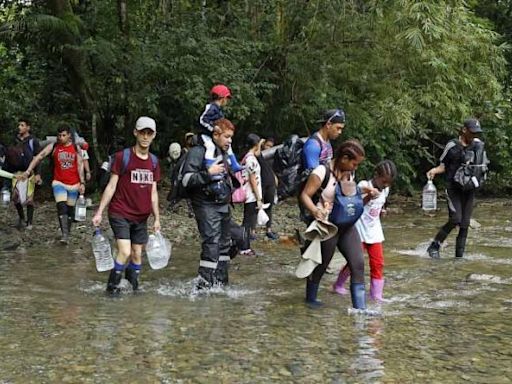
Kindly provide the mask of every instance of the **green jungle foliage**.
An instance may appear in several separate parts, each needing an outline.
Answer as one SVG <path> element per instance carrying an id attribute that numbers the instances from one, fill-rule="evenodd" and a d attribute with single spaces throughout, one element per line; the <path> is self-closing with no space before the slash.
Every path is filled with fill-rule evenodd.
<path id="1" fill-rule="evenodd" d="M 54 133 L 58 122 L 68 122 L 90 141 L 94 124 L 99 139 L 92 157 L 99 161 L 104 158 L 114 138 L 122 136 L 130 143 L 134 122 L 139 115 L 148 115 L 157 119 L 158 133 L 154 151 L 164 158 L 169 143 L 182 140 L 184 133 L 196 129 L 196 122 L 208 98 L 208 91 L 214 83 L 223 82 L 233 90 L 234 98 L 224 113 L 236 124 L 235 150 L 242 155 L 244 138 L 249 131 L 277 138 L 279 142 L 294 132 L 305 136 L 318 128 L 314 122 L 322 109 L 343 107 L 348 119 L 343 138 L 359 138 L 369 154 L 359 171 L 362 177 L 370 177 L 373 164 L 384 158 L 394 159 L 401 173 L 396 188 L 409 194 L 425 181 L 425 172 L 436 163 L 446 141 L 454 136 L 465 118 L 473 116 L 481 119 L 493 169 L 488 191 L 505 193 L 512 184 L 511 130 L 509 126 L 510 53 L 508 46 L 512 30 L 510 1 L 322 0 L 218 0 L 214 1 L 166 0 L 90 0 L 0 1 L 0 128 L 0 141 L 9 142 L 20 116 L 29 116 L 39 137 Z"/>

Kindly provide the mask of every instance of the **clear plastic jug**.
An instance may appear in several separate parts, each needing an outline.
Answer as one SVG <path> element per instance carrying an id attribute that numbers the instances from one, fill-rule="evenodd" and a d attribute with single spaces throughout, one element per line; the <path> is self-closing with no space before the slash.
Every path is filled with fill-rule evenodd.
<path id="1" fill-rule="evenodd" d="M 75 221 L 84 221 L 86 220 L 87 208 L 86 201 L 84 195 L 80 195 L 76 203 L 75 208 Z"/>
<path id="2" fill-rule="evenodd" d="M 437 190 L 432 180 L 428 180 L 427 184 L 424 186 L 422 196 L 422 209 L 425 211 L 432 211 L 437 209 Z"/>
<path id="3" fill-rule="evenodd" d="M 111 249 L 109 240 L 104 236 L 99 228 L 96 228 L 92 241 L 92 246 L 93 252 L 95 259 L 97 272 L 101 272 L 110 270 L 114 268 L 114 261 L 112 257 Z"/>
<path id="4" fill-rule="evenodd" d="M 154 234 L 149 235 L 148 243 L 146 245 L 146 252 L 149 263 L 152 269 L 159 269 L 164 268 L 168 264 L 171 254 L 172 248 L 172 244 L 166 239 L 163 236 L 159 231 Z"/>
<path id="5" fill-rule="evenodd" d="M 2 206 L 8 206 L 9 204 L 11 199 L 11 195 L 9 190 L 7 189 L 2 189 L 1 194 L 1 202 Z"/>

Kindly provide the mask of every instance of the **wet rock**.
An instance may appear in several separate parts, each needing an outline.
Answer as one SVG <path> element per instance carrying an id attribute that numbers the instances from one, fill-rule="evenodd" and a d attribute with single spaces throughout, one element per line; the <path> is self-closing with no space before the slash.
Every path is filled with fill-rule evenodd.
<path id="1" fill-rule="evenodd" d="M 472 217 L 470 220 L 470 228 L 475 229 L 479 229 L 481 226 L 481 224 L 474 219 Z"/>

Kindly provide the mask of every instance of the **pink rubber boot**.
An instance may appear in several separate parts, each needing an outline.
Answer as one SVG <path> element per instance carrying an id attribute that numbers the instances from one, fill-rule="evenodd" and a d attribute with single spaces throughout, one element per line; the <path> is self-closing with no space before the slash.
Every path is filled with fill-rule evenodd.
<path id="1" fill-rule="evenodd" d="M 375 301 L 379 302 L 383 302 L 383 295 L 384 279 L 377 279 L 371 278 L 370 285 L 370 298 Z"/>
<path id="2" fill-rule="evenodd" d="M 341 295 L 346 295 L 350 292 L 344 288 L 344 285 L 350 275 L 350 270 L 348 266 L 346 264 L 341 270 L 338 276 L 337 281 L 333 284 L 332 288 L 332 292 Z"/>

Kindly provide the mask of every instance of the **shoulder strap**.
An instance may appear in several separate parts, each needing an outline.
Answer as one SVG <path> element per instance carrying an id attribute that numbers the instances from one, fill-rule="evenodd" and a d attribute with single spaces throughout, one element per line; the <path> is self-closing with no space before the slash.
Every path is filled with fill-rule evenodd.
<path id="1" fill-rule="evenodd" d="M 155 171 L 157 167 L 158 163 L 158 159 L 157 156 L 152 153 L 150 153 L 150 155 L 152 163 L 153 171 Z"/>
<path id="2" fill-rule="evenodd" d="M 318 137 L 318 132 L 314 133 L 311 137 L 315 140 L 317 141 L 321 148 L 321 149 L 323 148 L 323 144 L 322 140 Z"/>
<path id="3" fill-rule="evenodd" d="M 125 172 L 129 162 L 131 153 L 131 147 L 129 147 L 123 149 L 122 165 L 121 170 L 121 174 L 122 176 Z"/>
<path id="4" fill-rule="evenodd" d="M 323 190 L 327 187 L 330 177 L 331 171 L 329 166 L 328 165 L 324 165 L 326 172 L 323 180 L 321 185 L 321 189 Z"/>
<path id="5" fill-rule="evenodd" d="M 29 140 L 29 147 L 32 153 L 34 152 L 34 140 L 35 139 L 31 138 Z"/>

